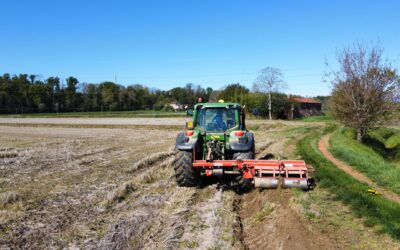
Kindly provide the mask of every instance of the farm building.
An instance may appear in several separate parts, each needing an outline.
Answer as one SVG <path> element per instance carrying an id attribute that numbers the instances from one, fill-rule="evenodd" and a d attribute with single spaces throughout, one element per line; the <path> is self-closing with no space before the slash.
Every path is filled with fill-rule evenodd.
<path id="1" fill-rule="evenodd" d="M 169 106 L 170 107 L 175 111 L 177 111 L 184 110 L 186 106 L 187 105 L 176 103 L 170 103 Z"/>
<path id="2" fill-rule="evenodd" d="M 312 116 L 317 115 L 321 115 L 322 113 L 322 103 L 319 101 L 315 99 L 298 97 L 292 97 L 288 99 L 291 101 L 291 109 L 289 113 L 289 118 L 292 119 L 302 117 Z"/>

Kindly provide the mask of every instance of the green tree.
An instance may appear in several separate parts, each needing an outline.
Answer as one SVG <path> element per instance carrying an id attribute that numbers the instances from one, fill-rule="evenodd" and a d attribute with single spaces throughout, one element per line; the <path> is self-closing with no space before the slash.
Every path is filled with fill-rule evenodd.
<path id="1" fill-rule="evenodd" d="M 73 110 L 71 109 L 76 108 L 77 100 L 76 94 L 77 86 L 79 82 L 77 78 L 71 76 L 67 78 L 66 81 L 67 86 L 65 90 L 65 100 L 66 108 L 69 110 Z"/>
<path id="2" fill-rule="evenodd" d="M 103 106 L 106 110 L 110 110 L 114 111 L 119 109 L 119 95 L 120 87 L 116 84 L 113 82 L 106 81 L 108 82 L 102 82 L 99 86 L 99 93 L 100 91 Z"/>
<path id="3" fill-rule="evenodd" d="M 250 91 L 248 88 L 242 85 L 239 84 L 241 83 L 235 83 L 227 86 L 222 90 L 220 92 L 218 96 L 218 99 L 222 99 L 225 101 L 235 102 L 244 103 L 245 100 L 247 95 Z"/>

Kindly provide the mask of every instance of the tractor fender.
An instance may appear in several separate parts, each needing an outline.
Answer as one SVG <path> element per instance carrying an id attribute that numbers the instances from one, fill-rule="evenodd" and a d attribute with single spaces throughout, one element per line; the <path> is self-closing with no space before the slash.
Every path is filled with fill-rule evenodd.
<path id="1" fill-rule="evenodd" d="M 194 147 L 197 142 L 197 138 L 195 138 L 187 137 L 184 132 L 179 132 L 176 139 L 176 148 L 182 151 L 188 151 L 193 150 Z"/>
<path id="2" fill-rule="evenodd" d="M 254 142 L 254 134 L 251 132 L 247 132 L 245 138 L 241 138 L 240 140 L 230 141 L 230 149 L 233 151 L 239 151 L 244 152 L 253 150 Z"/>

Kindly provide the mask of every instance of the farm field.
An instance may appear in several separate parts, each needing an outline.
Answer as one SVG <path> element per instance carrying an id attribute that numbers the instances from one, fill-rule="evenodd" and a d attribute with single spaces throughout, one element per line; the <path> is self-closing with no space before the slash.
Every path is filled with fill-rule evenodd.
<path id="1" fill-rule="evenodd" d="M 106 111 L 102 112 L 98 111 L 90 112 L 71 112 L 49 113 L 39 113 L 17 114 L 0 114 L 0 117 L 23 118 L 66 118 L 70 117 L 75 118 L 94 118 L 109 117 L 107 118 L 116 117 L 139 117 L 143 118 L 150 117 L 179 117 L 186 116 L 186 112 L 182 111 L 172 112 L 163 111 L 143 110 L 139 110 L 137 111 Z"/>
<path id="2" fill-rule="evenodd" d="M 10 125 L 29 124 L 33 126 L 38 125 L 60 125 L 66 127 L 75 125 L 79 126 L 92 125 L 98 125 L 98 127 L 106 127 L 110 125 L 121 126 L 128 126 L 130 125 L 135 126 L 139 125 L 160 126 L 179 126 L 180 129 L 184 129 L 185 122 L 191 120 L 191 117 L 160 118 L 124 118 L 120 117 L 110 118 L 59 118 L 55 117 L 51 118 L 45 118 L 41 117 L 37 118 L 19 118 L 1 117 L 0 115 L 0 125 Z M 262 125 L 274 124 L 275 127 L 277 123 L 283 126 L 288 125 L 294 125 L 298 126 L 305 125 L 309 124 L 309 122 L 297 121 L 268 121 L 261 119 L 249 119 L 247 124 L 252 127 L 256 127 Z M 313 122 L 313 124 L 318 125 L 324 125 L 324 122 Z"/>
<path id="3" fill-rule="evenodd" d="M 199 188 L 180 188 L 176 186 L 171 165 L 174 158 L 174 144 L 176 135 L 190 118 L 0 118 L 0 248 L 38 248 L 125 249 L 292 249 L 400 249 L 400 243 L 385 234 L 376 234 L 377 228 L 366 225 L 364 220 L 356 216 L 349 207 L 338 200 L 332 192 L 318 186 L 315 190 L 307 192 L 296 190 L 254 190 L 245 194 L 238 194 L 231 190 L 218 190 L 214 184 Z M 313 131 L 325 129 L 325 122 L 296 122 L 249 120 L 246 124 L 255 131 L 257 158 L 269 157 L 299 159 L 296 148 L 297 142 Z"/>

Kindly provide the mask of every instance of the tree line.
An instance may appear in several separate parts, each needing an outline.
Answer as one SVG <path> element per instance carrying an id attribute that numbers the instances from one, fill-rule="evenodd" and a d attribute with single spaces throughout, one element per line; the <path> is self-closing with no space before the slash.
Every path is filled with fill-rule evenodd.
<path id="1" fill-rule="evenodd" d="M 140 84 L 135 84 L 127 86 L 120 85 L 113 82 L 107 81 L 96 84 L 94 83 L 80 83 L 77 78 L 72 76 L 65 79 L 65 83 L 58 77 L 50 77 L 44 80 L 40 79 L 35 75 L 22 74 L 10 76 L 7 72 L 0 77 L 0 113 L 19 114 L 24 113 L 47 112 L 98 111 L 113 111 L 142 110 L 153 109 L 157 110 L 168 109 L 168 104 L 175 102 L 178 103 L 192 105 L 197 101 L 198 97 L 202 97 L 204 101 L 208 101 L 213 90 L 210 87 L 205 89 L 200 86 L 189 83 L 184 87 L 176 87 L 166 91 L 150 88 Z"/>
<path id="2" fill-rule="evenodd" d="M 12 76 L 6 73 L 0 76 L 0 113 L 7 114 L 18 114 L 44 112 L 69 112 L 82 111 L 86 112 L 105 111 L 153 110 L 162 110 L 171 111 L 172 109 L 169 104 L 174 103 L 187 105 L 191 108 L 197 101 L 200 96 L 204 102 L 223 100 L 245 104 L 248 112 L 256 116 L 264 117 L 270 115 L 274 118 L 287 118 L 287 114 L 291 107 L 291 103 L 287 95 L 276 90 L 272 91 L 261 90 L 260 83 L 255 83 L 252 90 L 238 83 L 230 84 L 217 91 L 209 87 L 205 88 L 189 83 L 182 87 L 176 87 L 166 91 L 147 87 L 140 84 L 125 86 L 108 81 L 97 83 L 80 83 L 76 77 L 70 76 L 63 81 L 58 77 L 52 77 L 42 80 L 35 75 L 21 74 Z"/>

